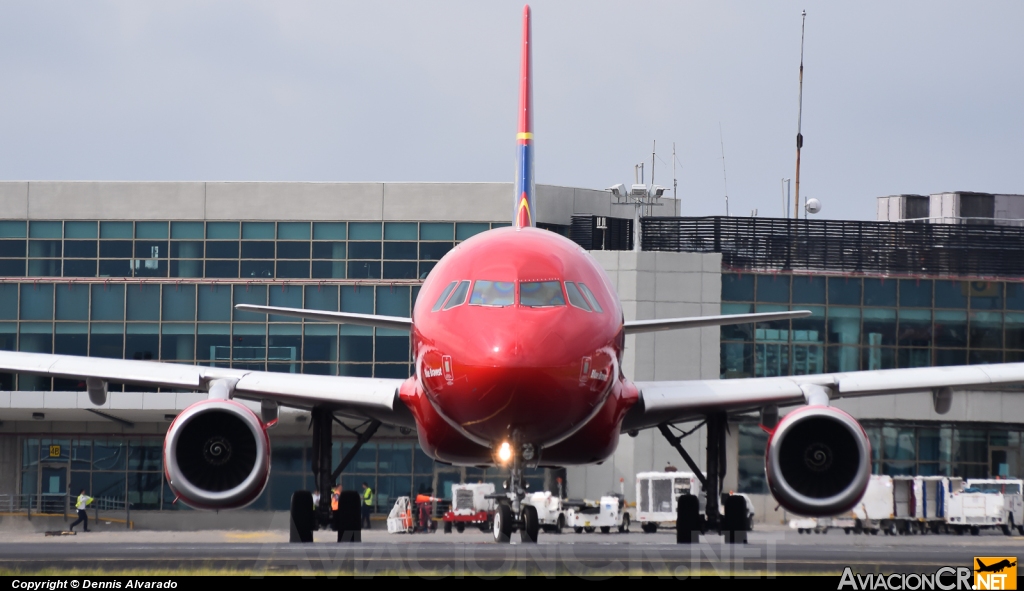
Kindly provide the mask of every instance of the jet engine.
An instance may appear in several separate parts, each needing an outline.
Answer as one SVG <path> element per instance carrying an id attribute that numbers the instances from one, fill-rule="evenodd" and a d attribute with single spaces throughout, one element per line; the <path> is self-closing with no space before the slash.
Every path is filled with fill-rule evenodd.
<path id="1" fill-rule="evenodd" d="M 779 423 L 769 439 L 766 452 L 766 472 L 769 488 L 778 502 L 789 511 L 806 516 L 831 516 L 850 510 L 862 497 L 868 485 L 871 469 L 871 454 L 870 443 L 865 432 L 858 422 L 845 412 L 830 406 L 804 406 L 790 413 Z"/>
<path id="2" fill-rule="evenodd" d="M 269 440 L 264 426 L 256 415 L 245 406 L 233 400 L 212 399 L 194 403 L 176 417 L 166 434 L 163 453 L 166 478 L 169 486 L 182 501 L 193 507 L 207 509 L 239 508 L 249 504 L 259 496 L 268 481 L 270 466 Z"/>

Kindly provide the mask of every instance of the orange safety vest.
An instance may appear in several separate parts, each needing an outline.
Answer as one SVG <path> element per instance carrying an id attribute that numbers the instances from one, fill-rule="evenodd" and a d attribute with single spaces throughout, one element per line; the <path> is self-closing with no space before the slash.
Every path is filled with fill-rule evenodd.
<path id="1" fill-rule="evenodd" d="M 339 497 L 339 493 L 336 492 L 332 492 L 331 497 L 331 507 L 332 511 L 337 511 L 338 509 Z"/>

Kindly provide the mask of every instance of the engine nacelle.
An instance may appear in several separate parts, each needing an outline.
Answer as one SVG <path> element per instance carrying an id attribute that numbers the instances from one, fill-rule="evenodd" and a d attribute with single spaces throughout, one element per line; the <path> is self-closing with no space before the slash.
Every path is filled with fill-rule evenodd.
<path id="1" fill-rule="evenodd" d="M 242 508 L 257 498 L 266 486 L 270 470 L 270 453 L 269 440 L 264 426 L 255 414 L 242 404 L 231 400 L 213 399 L 195 403 L 178 415 L 172 423 L 165 437 L 163 454 L 167 483 L 179 498 L 190 506 L 205 509 Z"/>
<path id="2" fill-rule="evenodd" d="M 790 413 L 779 423 L 769 439 L 766 452 L 766 472 L 769 488 L 778 502 L 789 511 L 806 516 L 831 516 L 850 510 L 862 497 L 867 487 L 871 471 L 871 448 L 866 433 L 856 420 L 843 411 L 827 406 L 806 406 Z"/>

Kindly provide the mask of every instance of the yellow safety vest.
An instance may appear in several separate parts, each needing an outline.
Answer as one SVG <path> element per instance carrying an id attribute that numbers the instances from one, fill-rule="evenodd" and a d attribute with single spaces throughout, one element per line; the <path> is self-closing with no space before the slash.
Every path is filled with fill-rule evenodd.
<path id="1" fill-rule="evenodd" d="M 90 504 L 93 500 L 93 498 L 88 496 L 84 494 L 79 494 L 76 505 L 76 509 L 80 510 L 84 510 L 88 504 Z"/>
<path id="2" fill-rule="evenodd" d="M 371 487 L 367 487 L 363 494 L 364 502 L 367 506 L 373 506 L 373 492 Z"/>

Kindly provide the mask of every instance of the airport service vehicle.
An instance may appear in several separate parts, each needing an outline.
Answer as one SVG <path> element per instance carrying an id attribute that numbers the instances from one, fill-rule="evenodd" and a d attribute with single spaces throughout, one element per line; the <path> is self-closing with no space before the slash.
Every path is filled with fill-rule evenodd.
<path id="1" fill-rule="evenodd" d="M 953 491 L 958 491 L 962 486 L 962 479 L 958 477 L 932 476 L 893 476 L 893 521 L 898 533 L 913 534 L 930 532 L 939 533 L 943 530 L 946 523 L 947 504 L 947 494 Z"/>
<path id="2" fill-rule="evenodd" d="M 531 493 L 525 497 L 524 502 L 536 508 L 538 516 L 538 521 L 542 530 L 551 533 L 561 533 L 567 522 L 567 510 L 563 505 L 563 500 L 549 491 Z"/>
<path id="3" fill-rule="evenodd" d="M 969 530 L 972 535 L 978 535 L 982 529 L 999 528 L 1007 535 L 1011 535 L 1015 528 L 1024 536 L 1024 518 L 1024 501 L 1022 501 L 1022 485 L 1024 481 L 1017 479 L 967 479 L 962 490 L 947 494 L 947 525 L 957 533 L 962 534 Z"/>
<path id="4" fill-rule="evenodd" d="M 934 409 L 941 414 L 949 410 L 955 388 L 1024 384 L 1024 363 L 901 369 L 720 380 L 632 381 L 621 370 L 627 336 L 647 332 L 786 320 L 810 316 L 806 310 L 681 318 L 626 320 L 615 286 L 599 263 L 576 243 L 536 225 L 530 9 L 523 12 L 515 177 L 510 211 L 513 225 L 482 232 L 458 244 L 438 261 L 421 285 L 410 317 L 239 304 L 235 310 L 409 332 L 413 375 L 403 379 L 296 374 L 137 360 L 0 351 L 0 372 L 83 380 L 92 407 L 106 405 L 108 383 L 206 393 L 207 397 L 178 413 L 166 432 L 163 453 L 166 483 L 177 498 L 195 508 L 221 510 L 246 506 L 262 494 L 270 472 L 269 434 L 282 405 L 310 411 L 313 482 L 320 495 L 315 508 L 311 491 L 297 491 L 292 495 L 290 541 L 312 542 L 314 529 L 334 529 L 340 543 L 361 541 L 359 492 L 345 489 L 333 511 L 330 491 L 357 452 L 383 426 L 416 430 L 422 451 L 437 461 L 466 466 L 496 466 L 509 472 L 506 499 L 495 508 L 492 532 L 496 542 L 507 543 L 516 531 L 525 543 L 536 543 L 541 528 L 536 508 L 524 502 L 528 467 L 594 464 L 610 458 L 621 435 L 657 428 L 702 480 L 707 499 L 702 513 L 697 495 L 682 494 L 676 504 L 677 543 L 692 543 L 701 529 L 727 532 L 741 530 L 746 503 L 732 496 L 722 511 L 719 488 L 724 469 L 726 431 L 730 415 L 758 413 L 767 432 L 766 475 L 771 493 L 785 510 L 812 517 L 847 512 L 863 497 L 871 473 L 870 441 L 856 420 L 830 403 L 845 397 L 931 392 Z M 681 444 L 675 425 L 704 420 L 706 469 L 700 470 Z M 357 424 L 355 444 L 337 464 L 332 456 L 332 425 L 344 417 Z M 780 419 L 779 407 L 797 407 Z M 643 185 L 633 190 L 655 198 Z"/>
<path id="5" fill-rule="evenodd" d="M 692 495 L 697 497 L 699 512 L 703 512 L 706 502 L 700 481 L 693 472 L 643 472 L 637 474 L 636 493 L 637 504 L 636 511 L 636 519 L 640 524 L 643 533 L 655 533 L 659 527 L 674 527 L 677 515 L 677 501 L 681 495 Z"/>
<path id="6" fill-rule="evenodd" d="M 396 498 L 396 502 L 389 514 L 387 520 L 387 525 L 388 533 L 414 533 L 414 519 L 412 513 L 412 504 L 411 500 L 407 495 Z"/>
<path id="7" fill-rule="evenodd" d="M 451 509 L 443 515 L 444 533 L 451 533 L 453 527 L 457 532 L 462 533 L 467 525 L 479 528 L 482 531 L 490 531 L 491 523 L 497 504 L 494 497 L 495 487 L 492 483 L 477 483 L 473 484 L 456 484 L 452 486 L 452 502 Z"/>
<path id="8" fill-rule="evenodd" d="M 628 532 L 631 520 L 623 496 L 617 494 L 603 496 L 597 502 L 589 501 L 580 502 L 569 509 L 567 515 L 567 524 L 577 533 L 592 533 L 598 529 L 603 533 L 608 534 L 614 528 L 621 533 Z"/>

